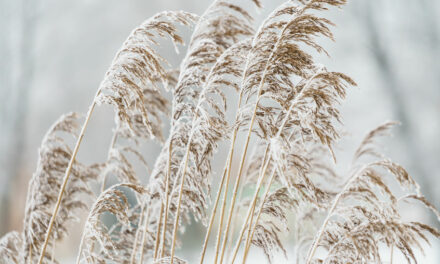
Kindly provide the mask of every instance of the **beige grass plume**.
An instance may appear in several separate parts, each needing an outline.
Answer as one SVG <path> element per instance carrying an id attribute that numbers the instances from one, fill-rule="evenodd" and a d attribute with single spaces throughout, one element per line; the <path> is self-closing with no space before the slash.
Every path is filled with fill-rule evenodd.
<path id="1" fill-rule="evenodd" d="M 421 189 L 402 166 L 384 156 L 375 146 L 376 138 L 385 135 L 394 123 L 388 122 L 369 132 L 356 151 L 346 180 L 335 172 L 333 164 L 337 159 L 333 149 L 341 135 L 342 118 L 339 108 L 350 86 L 357 85 L 350 77 L 319 64 L 316 53 L 327 53 L 320 43 L 321 38 L 333 39 L 331 21 L 322 16 L 327 9 L 344 6 L 345 0 L 289 0 L 271 12 L 255 31 L 253 12 L 232 1 L 217 0 L 200 16 L 181 11 L 168 11 L 157 14 L 134 29 L 115 56 L 93 100 L 80 131 L 77 114 L 69 114 L 61 118 L 47 133 L 40 149 L 38 167 L 30 182 L 25 215 L 23 232 L 10 232 L 0 240 L 0 258 L 12 263 L 57 263 L 53 252 L 57 243 L 68 234 L 69 226 L 78 211 L 87 208 L 85 197 L 97 197 L 89 211 L 77 256 L 77 263 L 189 263 L 181 256 L 176 256 L 176 248 L 188 245 L 178 237 L 192 220 L 201 221 L 207 228 L 200 249 L 200 263 L 246 263 L 253 246 L 265 253 L 268 263 L 275 263 L 278 255 L 287 258 L 292 250 L 286 246 L 284 234 L 291 233 L 293 237 L 293 256 L 297 263 L 391 263 L 395 248 L 405 257 L 408 263 L 417 262 L 415 250 L 423 250 L 431 235 L 440 237 L 438 230 L 423 223 L 407 221 L 400 215 L 399 205 L 404 202 L 416 202 L 430 210 L 440 219 L 440 214 L 423 195 Z M 107 158 L 102 164 L 86 166 L 75 160 L 95 107 L 100 104 L 109 104 L 115 107 L 115 127 Z M 181 25 L 190 28 L 192 33 L 187 50 L 178 70 L 167 62 L 156 48 L 165 37 L 176 47 L 185 43 L 179 32 Z M 142 153 L 153 140 L 159 141 L 161 148 L 152 167 L 148 166 Z M 217 172 L 212 170 L 212 160 L 223 157 L 214 155 L 221 144 L 229 144 L 228 155 L 223 158 L 224 169 Z M 211 184 L 215 181 L 219 183 L 210 213 Z M 76 143 L 72 151 L 64 139 L 66 134 L 74 135 Z M 95 195 L 88 184 L 96 180 L 101 187 Z M 383 260 L 383 248 L 390 250 L 391 260 Z M 205 260 L 210 245 L 213 251 L 213 260 Z M 107 177 L 114 177 L 117 183 L 108 187 Z M 262 9 L 261 2 L 253 0 L 250 5 Z M 393 182 L 401 188 L 397 191 L 392 187 Z"/>

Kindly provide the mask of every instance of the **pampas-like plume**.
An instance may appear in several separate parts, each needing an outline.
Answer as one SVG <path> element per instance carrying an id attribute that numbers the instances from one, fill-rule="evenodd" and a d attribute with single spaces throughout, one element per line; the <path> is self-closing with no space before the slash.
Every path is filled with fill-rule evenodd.
<path id="1" fill-rule="evenodd" d="M 249 16 L 243 9 L 223 1 L 216 1 L 205 13 L 200 19 L 193 34 L 187 54 L 182 64 L 179 79 L 173 93 L 174 97 L 173 103 L 172 126 L 169 138 L 158 158 L 150 181 L 155 186 L 160 188 L 153 190 L 159 193 L 164 193 L 167 186 L 164 181 L 166 174 L 170 175 L 168 196 L 177 186 L 179 171 L 184 163 L 187 146 L 191 146 L 187 158 L 194 161 L 195 165 L 189 165 L 187 169 L 200 171 L 194 171 L 194 178 L 203 186 L 195 197 L 202 195 L 209 186 L 207 174 L 210 170 L 210 166 L 204 154 L 208 155 L 216 148 L 214 143 L 219 140 L 222 131 L 225 127 L 223 114 L 217 118 L 212 115 L 208 118 L 207 111 L 203 106 L 204 102 L 213 102 L 207 96 L 209 92 L 216 92 L 214 84 L 220 85 L 218 78 L 222 74 L 233 74 L 233 72 L 221 72 L 222 68 L 218 67 L 217 72 L 212 72 L 210 80 L 214 83 L 210 90 L 201 95 L 202 90 L 207 86 L 207 78 L 211 71 L 211 67 L 228 47 L 232 45 L 240 36 L 252 34 L 247 20 Z M 202 206 L 196 206 L 197 219 L 204 219 Z M 217 127 L 211 131 L 206 129 L 207 125 Z M 231 15 L 231 10 L 238 13 Z M 214 102 L 211 106 L 217 108 Z M 169 162 L 168 156 L 173 157 Z M 200 200 L 207 200 L 206 196 Z M 216 112 L 221 115 L 221 110 Z M 193 137 L 189 140 L 191 133 Z M 192 201 L 196 203 L 200 201 Z"/>
<path id="2" fill-rule="evenodd" d="M 128 136 L 145 138 L 156 137 L 163 139 L 161 115 L 167 114 L 168 110 L 166 106 L 168 101 L 160 92 L 155 83 L 161 82 L 167 88 L 171 77 L 164 67 L 168 62 L 154 50 L 154 45 L 158 44 L 154 38 L 161 37 L 169 37 L 177 49 L 177 44 L 183 44 L 183 40 L 177 32 L 175 24 L 190 25 L 198 19 L 196 15 L 182 11 L 174 12 L 169 11 L 160 13 L 145 21 L 132 32 L 116 55 L 99 88 L 100 93 L 96 98 L 97 103 L 108 103 L 114 105 L 116 109 L 117 130 L 123 132 Z"/>
<path id="3" fill-rule="evenodd" d="M 39 151 L 39 159 L 37 168 L 29 184 L 24 223 L 24 260 L 31 263 L 36 261 L 43 244 L 51 215 L 51 211 L 57 201 L 63 179 L 64 171 L 71 159 L 72 151 L 68 145 L 61 136 L 62 133 L 66 133 L 76 137 L 78 132 L 78 114 L 72 113 L 63 116 L 50 128 L 44 138 Z M 99 166 L 88 167 L 76 162 L 73 166 L 71 179 L 65 192 L 66 196 L 62 199 L 59 213 L 56 218 L 54 224 L 55 228 L 50 238 L 49 247 L 55 247 L 54 243 L 67 235 L 67 230 L 68 224 L 77 219 L 78 210 L 83 210 L 87 208 L 84 195 L 91 197 L 94 196 L 87 184 L 92 180 L 97 179 Z M 45 259 L 50 260 L 54 257 L 47 254 Z"/>
<path id="4" fill-rule="evenodd" d="M 165 12 L 157 15 L 136 29 L 135 29 L 116 56 L 114 62 L 107 73 L 90 106 L 73 151 L 72 155 L 65 171 L 64 178 L 59 193 L 47 230 L 45 240 L 40 253 L 39 264 L 42 264 L 44 258 L 51 234 L 72 170 L 77 154 L 92 114 L 97 103 L 109 102 L 117 107 L 117 122 L 118 126 L 117 131 L 124 131 L 125 126 L 132 134 L 138 137 L 147 136 L 141 131 L 148 132 L 148 137 L 153 136 L 154 131 L 158 132 L 158 127 L 152 125 L 144 106 L 145 100 L 143 97 L 143 91 L 140 85 L 147 84 L 148 80 L 153 81 L 162 80 L 165 86 L 169 77 L 161 65 L 163 59 L 155 53 L 151 45 L 156 43 L 153 39 L 154 35 L 162 37 L 169 36 L 175 44 L 181 42 L 181 37 L 176 34 L 176 29 L 173 23 L 166 21 L 168 20 L 185 25 L 191 24 L 197 17 L 187 12 Z M 137 120 L 136 124 L 141 130 L 134 129 L 133 120 Z M 145 68 L 152 72 L 144 72 Z M 156 106 L 162 107 L 159 102 Z M 157 113 L 152 116 L 159 116 Z"/>
<path id="5" fill-rule="evenodd" d="M 130 263 L 130 261 L 134 243 L 137 247 L 136 238 L 136 229 L 132 226 L 142 222 L 144 210 L 140 210 L 140 208 L 131 206 L 126 195 L 123 190 L 125 188 L 133 191 L 138 195 L 144 198 L 147 192 L 143 186 L 129 183 L 123 183 L 115 185 L 108 189 L 100 195 L 92 207 L 87 220 L 80 246 L 77 263 L 82 260 L 86 263 L 93 262 L 104 263 L 107 261 L 114 261 L 118 263 Z M 109 213 L 116 217 L 116 223 L 110 228 L 106 227 L 101 221 L 101 216 L 105 213 Z M 145 239 L 151 241 L 151 234 L 147 234 L 150 238 Z M 144 246 L 151 247 L 151 243 L 148 243 Z"/>
<path id="6" fill-rule="evenodd" d="M 104 178 L 109 174 L 115 175 L 120 182 L 124 182 L 129 183 L 140 185 L 140 182 L 134 170 L 134 167 L 128 159 L 127 154 L 132 154 L 138 158 L 144 167 L 148 170 L 148 166 L 146 162 L 140 153 L 135 149 L 131 147 L 124 147 L 122 148 L 114 147 L 110 149 L 108 159 L 105 164 L 101 170 L 101 174 Z"/>
<path id="7" fill-rule="evenodd" d="M 251 18 L 245 10 L 236 5 L 231 4 L 225 1 L 215 1 L 202 16 L 193 33 L 186 57 L 183 61 L 178 82 L 174 91 L 172 122 L 172 127 L 169 138 L 168 151 L 163 151 L 158 159 L 165 159 L 170 156 L 172 160 L 165 162 L 158 160 L 158 164 L 167 165 L 166 170 L 158 170 L 167 173 L 165 190 L 159 190 L 167 195 L 163 200 L 170 201 L 165 211 L 165 217 L 171 213 L 169 209 L 175 204 L 176 209 L 173 232 L 173 238 L 171 248 L 171 264 L 174 260 L 174 252 L 181 211 L 185 214 L 191 210 L 196 213 L 196 219 L 205 219 L 204 213 L 207 199 L 206 194 L 210 187 L 209 175 L 211 170 L 210 163 L 210 158 L 225 130 L 224 120 L 208 113 L 201 105 L 206 101 L 214 110 L 218 110 L 217 105 L 209 100 L 204 89 L 211 79 L 224 73 L 215 71 L 216 67 L 211 68 L 226 49 L 238 41 L 240 36 L 252 35 L 252 29 L 249 25 Z M 177 172 L 173 173 L 171 168 L 177 168 Z M 167 155 L 171 150 L 175 155 Z M 174 200 L 174 193 L 178 194 Z M 218 115 L 222 111 L 216 111 Z"/>
<path id="8" fill-rule="evenodd" d="M 395 247 L 401 251 L 408 263 L 418 263 L 414 253 L 414 247 L 424 251 L 419 241 L 423 240 L 429 244 L 426 232 L 440 238 L 440 232 L 434 228 L 418 222 L 404 222 L 397 209 L 398 200 L 393 192 L 384 181 L 387 174 L 392 176 L 402 188 L 403 191 L 415 190 L 420 201 L 426 200 L 419 192 L 420 188 L 417 184 L 401 166 L 387 159 L 379 159 L 364 165 L 356 169 L 341 191 L 335 197 L 332 205 L 328 211 L 327 215 L 313 242 L 307 257 L 307 263 L 346 263 L 351 262 L 355 263 L 376 262 L 382 263 L 378 245 L 383 244 L 390 248 Z M 385 123 L 367 134 L 355 154 L 355 159 L 358 160 L 369 154 L 374 154 L 378 153 L 372 146 L 377 136 L 385 134 L 394 123 Z M 327 256 L 323 259 L 314 258 L 314 253 L 319 246 L 327 249 Z M 428 203 L 428 207 L 438 215 L 437 210 Z"/>
<path id="9" fill-rule="evenodd" d="M 327 5 L 340 6 L 344 1 L 310 1 L 303 5 L 298 5 L 288 2 L 277 9 L 265 20 L 255 36 L 250 58 L 244 77 L 244 89 L 246 102 L 255 97 L 256 102 L 246 105 L 241 109 L 243 118 L 239 121 L 240 125 L 249 123 L 248 135 L 243 154 L 234 190 L 234 195 L 231 206 L 223 244 L 223 250 L 227 240 L 226 233 L 232 217 L 235 195 L 239 184 L 248 144 L 255 121 L 258 125 L 256 134 L 270 144 L 271 154 L 268 159 L 275 158 L 271 153 L 283 152 L 278 146 L 289 147 L 290 134 L 295 134 L 294 141 L 309 140 L 316 138 L 331 149 L 331 145 L 339 137 L 332 122 L 339 120 L 339 113 L 336 107 L 340 100 L 344 98 L 346 85 L 356 85 L 350 78 L 340 73 L 328 72 L 321 67 L 316 67 L 312 56 L 301 49 L 301 45 L 306 45 L 324 53 L 324 49 L 317 44 L 314 38 L 318 35 L 333 38 L 328 26 L 332 23 L 326 19 L 313 16 L 310 12 L 317 9 L 325 9 Z M 256 189 L 254 198 L 248 214 L 251 223 L 257 195 L 261 187 L 260 184 Z M 293 77 L 301 79 L 297 84 L 292 81 Z M 276 174 L 272 173 L 269 183 Z M 305 168 L 295 167 L 297 171 Z M 262 177 L 267 173 L 264 169 Z M 241 235 L 238 241 L 240 243 Z"/>
<path id="10" fill-rule="evenodd" d="M 289 232 L 287 215 L 299 203 L 293 199 L 288 192 L 287 188 L 283 187 L 275 191 L 266 199 L 260 212 L 257 213 L 256 227 L 250 232 L 256 232 L 252 239 L 252 243 L 259 247 L 261 247 L 268 258 L 269 263 L 273 263 L 272 259 L 279 249 L 287 258 L 287 253 L 280 239 L 280 233 Z"/>
<path id="11" fill-rule="evenodd" d="M 21 263 L 23 262 L 22 255 L 22 251 L 23 241 L 22 234 L 16 231 L 11 231 L 4 235 L 0 240 L 0 256 L 4 262 L 5 263 Z"/>
<path id="12" fill-rule="evenodd" d="M 440 219 L 440 214 L 423 195 L 419 186 L 400 165 L 384 157 L 375 147 L 375 138 L 385 134 L 394 123 L 386 123 L 369 133 L 355 152 L 349 178 L 344 184 L 331 165 L 336 159 L 333 147 L 340 136 L 341 115 L 338 109 L 346 94 L 347 87 L 356 85 L 352 79 L 341 73 L 331 71 L 317 63 L 314 53 L 327 53 L 318 42 L 319 37 L 333 39 L 331 30 L 332 22 L 319 14 L 329 8 L 342 6 L 346 0 L 298 0 L 288 1 L 274 10 L 254 32 L 252 14 L 243 7 L 228 1 L 219 0 L 213 2 L 201 17 L 181 11 L 159 13 L 134 29 L 117 53 L 99 88 L 87 114 L 72 151 L 60 133 L 76 135 L 78 127 L 76 114 L 66 115 L 49 130 L 43 141 L 38 167 L 30 182 L 26 208 L 23 233 L 10 232 L 0 240 L 0 258 L 11 263 L 40 262 L 58 263 L 52 253 L 56 243 L 68 233 L 68 225 L 86 205 L 84 198 L 93 196 L 89 184 L 93 179 L 101 180 L 101 193 L 89 211 L 77 257 L 77 263 L 188 263 L 175 255 L 175 248 L 185 244 L 178 236 L 192 219 L 208 224 L 199 262 L 203 264 L 213 230 L 217 230 L 212 263 L 236 263 L 242 245 L 241 264 L 246 263 L 251 247 L 256 246 L 266 254 L 269 263 L 275 262 L 275 255 L 288 255 L 283 234 L 294 233 L 296 263 L 382 263 L 381 248 L 398 249 L 409 263 L 416 262 L 415 249 L 423 250 L 423 241 L 429 242 L 428 234 L 440 237 L 436 229 L 419 222 L 408 222 L 399 215 L 398 204 L 405 202 L 418 202 L 430 210 Z M 92 114 L 97 103 L 114 105 L 116 124 L 106 163 L 86 167 L 75 160 Z M 177 71 L 155 50 L 160 38 L 169 38 L 175 47 L 184 43 L 177 27 L 195 25 L 186 54 Z M 211 163 L 218 146 L 226 140 L 230 145 L 223 170 L 219 172 L 219 186 L 210 216 L 206 213 L 209 206 L 213 173 Z M 158 139 L 162 147 L 150 172 L 140 148 L 151 139 Z M 142 175 L 136 175 L 137 165 L 144 165 L 149 179 L 146 185 Z M 390 174 L 402 189 L 398 196 L 387 180 Z M 105 189 L 107 175 L 115 176 L 120 183 Z M 254 6 L 262 8 L 259 0 L 252 0 Z M 164 122 L 169 122 L 170 131 L 164 131 Z M 243 150 L 239 152 L 236 146 L 243 143 Z"/>

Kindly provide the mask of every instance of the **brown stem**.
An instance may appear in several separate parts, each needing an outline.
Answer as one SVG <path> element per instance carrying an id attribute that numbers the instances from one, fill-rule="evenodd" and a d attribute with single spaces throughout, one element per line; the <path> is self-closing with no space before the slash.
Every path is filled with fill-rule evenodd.
<path id="1" fill-rule="evenodd" d="M 56 242 L 54 237 L 53 241 L 53 245 L 51 249 L 52 250 L 51 257 L 51 261 L 53 264 L 54 260 L 55 246 L 55 242 Z"/>
<path id="2" fill-rule="evenodd" d="M 194 130 L 192 129 L 190 136 L 188 140 L 187 147 L 184 160 L 183 172 L 179 190 L 178 202 L 177 204 L 175 222 L 174 220 L 173 237 L 171 246 L 170 263 L 171 264 L 173 264 L 174 260 L 175 246 L 177 237 L 178 225 L 179 221 L 181 204 L 183 191 L 185 182 L 185 180 L 187 173 L 186 174 L 188 163 L 189 155 L 193 134 L 194 136 Z M 194 116 L 193 121 L 196 120 Z"/>
<path id="3" fill-rule="evenodd" d="M 239 128 L 235 128 L 233 132 L 233 136 L 232 138 L 231 145 L 228 157 L 228 164 L 225 168 L 225 173 L 227 170 L 227 174 L 225 186 L 225 193 L 223 197 L 221 210 L 220 219 L 216 243 L 216 251 L 215 255 L 214 264 L 216 264 L 217 263 L 220 246 L 221 233 L 223 226 L 224 215 L 226 206 L 227 196 L 230 181 L 231 169 L 236 140 L 238 129 Z M 239 100 L 241 104 L 241 95 Z"/>
<path id="4" fill-rule="evenodd" d="M 236 201 L 237 193 L 240 182 L 245 161 L 248 148 L 252 132 L 252 128 L 255 121 L 256 116 L 256 112 L 258 108 L 258 106 L 259 100 L 257 100 L 252 117 L 245 144 L 244 149 L 241 160 L 239 170 L 239 172 L 235 182 L 231 203 L 231 206 L 229 211 L 228 218 L 226 226 L 224 233 L 224 237 L 222 247 L 220 262 L 221 263 L 223 262 L 225 247 L 226 249 L 226 245 L 228 238 L 228 231 L 230 227 L 232 217 Z"/>
<path id="5" fill-rule="evenodd" d="M 226 254 L 225 258 L 225 262 L 228 263 L 231 256 L 233 241 L 232 240 L 228 240 L 230 241 L 227 244 Z M 237 206 L 235 210 L 233 218 L 233 222 L 236 222 L 237 220 L 239 207 Z M 239 192 L 239 196 L 238 200 L 240 201 L 242 196 L 243 186 L 241 186 Z M 230 230 L 229 229 L 230 234 L 234 234 L 235 229 L 235 225 L 233 225 Z"/>
<path id="6" fill-rule="evenodd" d="M 150 209 L 152 208 L 148 207 L 145 219 L 144 229 L 142 241 L 140 257 L 140 262 L 138 263 L 142 264 L 143 263 L 144 255 L 144 251 L 145 245 L 147 234 L 147 230 L 149 221 L 150 211 Z"/>
<path id="7" fill-rule="evenodd" d="M 258 194 L 262 187 L 266 173 L 269 163 L 270 160 L 267 160 L 266 164 L 262 167 L 265 168 L 260 172 L 259 181 L 252 201 L 247 213 L 246 221 L 244 222 L 235 246 L 231 263 L 234 263 L 236 257 L 242 240 L 244 234 L 250 218 L 255 207 L 258 196 Z M 268 150 L 269 146 L 269 144 L 267 148 Z"/>
<path id="8" fill-rule="evenodd" d="M 161 205 L 159 217 L 157 221 L 157 226 L 158 224 L 156 235 L 155 247 L 154 252 L 154 260 L 158 259 L 157 258 L 160 241 L 161 228 L 162 218 L 163 213 L 164 205 L 162 202 Z"/>
<path id="9" fill-rule="evenodd" d="M 99 95 L 100 91 L 99 89 L 94 98 L 92 103 L 89 108 L 87 115 L 78 138 L 70 160 L 67 168 L 66 169 L 62 185 L 61 186 L 57 201 L 49 223 L 45 239 L 40 255 L 39 259 L 38 264 L 42 264 L 50 237 L 55 220 L 57 216 L 60 205 L 66 188 L 73 166 L 76 157 L 87 127 L 92 114 L 96 105 L 95 98 Z"/>
<path id="10" fill-rule="evenodd" d="M 210 221 L 208 227 L 205 237 L 204 243 L 201 255 L 200 264 L 203 264 L 204 259 L 208 243 L 210 235 L 215 218 L 216 213 L 218 206 L 218 205 L 223 188 L 225 179 L 226 177 L 226 171 L 224 171 L 219 188 L 218 192 L 217 193 L 214 207 L 210 217 Z"/>
<path id="11" fill-rule="evenodd" d="M 114 147 L 116 143 L 117 139 L 117 134 L 116 130 L 113 134 L 111 141 L 111 143 L 109 149 L 109 155 L 111 151 Z M 107 175 L 109 174 L 105 174 L 101 185 L 101 193 L 105 191 L 105 188 L 107 180 Z"/>
<path id="12" fill-rule="evenodd" d="M 276 139 L 281 137 L 281 134 L 288 121 L 289 117 L 297 102 L 297 99 L 300 98 L 303 93 L 306 89 L 311 83 L 314 79 L 321 71 L 320 69 L 310 78 L 304 87 L 291 104 L 275 136 Z M 245 246 L 245 252 L 244 261 L 247 256 L 247 253 L 249 249 L 255 229 L 259 219 L 259 215 L 262 213 L 260 208 L 257 219 L 252 229 L 249 229 L 248 235 Z M 251 222 L 248 227 L 251 228 L 252 224 L 253 214 L 255 207 L 256 200 L 256 196 L 260 190 L 261 186 L 259 186 L 255 194 L 254 199 L 252 206 L 248 212 L 247 219 L 251 218 Z M 233 263 L 238 252 L 241 242 L 242 237 L 244 233 L 246 225 L 248 220 L 246 222 L 243 226 L 241 233 L 234 252 L 234 257 L 231 263 Z M 272 183 L 273 178 L 275 173 L 275 169 L 274 167 L 268 186 L 266 190 L 265 199 Z M 263 177 L 265 175 L 267 168 L 266 166 L 263 173 Z M 264 205 L 264 199 L 262 204 L 261 202 L 261 207 Z M 266 153 L 269 147 L 268 143 Z M 259 183 L 261 185 L 263 181 Z"/>
<path id="13" fill-rule="evenodd" d="M 79 264 L 80 262 L 81 254 L 84 241 L 84 231 L 82 236 L 79 247 L 79 252 L 77 258 L 77 262 L 75 263 Z M 116 143 L 117 139 L 117 133 L 114 133 L 112 137 L 111 143 L 109 148 L 109 152 L 113 149 Z M 105 187 L 106 183 L 107 174 L 105 174 L 101 186 L 101 193 L 105 191 Z M 94 250 L 94 246 L 95 244 L 93 242 L 92 247 L 92 252 Z"/>
<path id="14" fill-rule="evenodd" d="M 228 239 L 228 230 L 229 230 L 232 217 L 236 200 L 237 191 L 239 186 L 244 164 L 246 157 L 248 147 L 252 132 L 253 127 L 255 120 L 258 107 L 262 94 L 265 81 L 268 73 L 269 67 L 269 62 L 271 62 L 281 42 L 282 37 L 284 33 L 288 26 L 288 24 L 286 24 L 279 35 L 272 51 L 268 58 L 263 72 L 261 78 L 257 92 L 257 98 L 253 112 L 248 131 L 248 133 L 245 144 L 240 164 L 238 175 L 235 183 L 234 190 L 232 198 L 231 205 L 228 217 L 228 220 L 224 234 L 224 238 L 222 248 L 221 256 L 220 260 L 220 264 L 222 264 L 225 251 L 226 244 Z"/>
<path id="15" fill-rule="evenodd" d="M 248 243 L 250 239 L 253 225 L 253 218 L 255 210 L 255 205 L 257 204 L 253 204 L 252 209 L 250 222 L 248 226 L 248 233 L 245 243 L 245 247 L 243 261 L 243 263 L 247 256 L 248 245 L 249 247 Z M 255 222 L 256 223 L 257 223 L 259 218 L 258 216 Z"/>
<path id="16" fill-rule="evenodd" d="M 231 247 L 232 249 L 232 240 L 229 240 L 228 244 L 227 242 L 227 248 L 226 252 L 230 253 L 229 254 L 226 255 L 226 257 L 225 262 L 227 263 L 229 262 Z M 243 194 L 244 185 L 241 185 L 239 190 L 238 193 L 238 200 L 239 202 L 242 198 Z M 238 205 L 235 209 L 233 218 L 233 222 L 235 222 L 236 221 L 239 208 Z M 230 234 L 234 234 L 234 231 L 235 225 L 232 225 L 231 229 L 229 231 Z M 255 153 L 256 149 L 254 146 L 254 151 Z M 249 221 L 248 220 L 247 218 L 245 222 Z M 249 169 L 249 168 L 250 167 L 246 168 Z M 245 174 L 246 176 L 246 171 Z"/>
<path id="17" fill-rule="evenodd" d="M 168 219 L 169 203 L 169 181 L 171 170 L 171 164 L 172 144 L 172 139 L 170 139 L 169 147 L 168 152 L 168 159 L 167 164 L 168 162 L 166 177 L 166 182 L 165 180 L 166 188 L 165 193 L 166 197 L 165 202 L 165 210 L 163 224 L 162 241 L 160 258 L 164 257 L 166 238 L 166 231 L 168 223 Z"/>
<path id="18" fill-rule="evenodd" d="M 390 264 L 394 263 L 393 262 L 393 258 L 394 244 L 391 245 L 390 260 Z"/>
<path id="19" fill-rule="evenodd" d="M 275 168 L 274 168 L 271 175 L 268 183 L 267 184 L 266 190 L 263 196 L 263 198 L 260 204 L 260 205 L 255 222 L 250 231 L 247 238 L 245 245 L 245 250 L 242 264 L 244 264 L 246 261 L 249 250 L 253 237 L 257 225 L 260 218 L 263 207 L 269 193 L 270 189 L 271 186 L 275 177 Z"/>
<path id="20" fill-rule="evenodd" d="M 248 212 L 247 218 L 244 224 L 235 248 L 234 250 L 234 254 L 232 262 L 233 263 L 238 252 L 241 242 L 242 236 L 243 236 L 248 219 L 251 218 L 251 222 L 249 225 L 250 228 L 252 225 L 253 214 L 255 207 L 256 199 L 259 191 L 263 182 L 262 178 L 258 186 L 253 200 L 252 205 Z M 279 138 L 283 130 L 287 123 L 289 117 L 293 109 L 296 104 L 296 99 L 299 98 L 305 89 L 305 88 L 309 86 L 312 80 L 316 77 L 318 73 L 312 76 L 303 89 L 290 106 L 276 135 L 275 138 Z M 248 236 L 246 241 L 245 254 L 247 254 L 248 247 L 253 235 L 258 219 L 256 221 L 251 236 L 251 232 L 248 232 Z M 271 177 L 270 182 L 266 191 L 268 191 L 273 179 L 273 176 L 275 172 L 275 168 Z M 267 163 L 263 172 L 260 177 L 265 175 L 267 169 L 268 163 Z M 268 143 L 265 156 L 270 146 Z M 271 158 L 270 156 L 268 162 Z"/>
<path id="21" fill-rule="evenodd" d="M 312 244 L 312 246 L 308 254 L 306 264 L 310 264 L 324 232 L 327 225 L 329 221 L 332 216 L 334 211 L 338 205 L 348 187 L 350 186 L 352 182 L 362 175 L 362 173 L 365 169 L 366 168 L 372 164 L 367 164 L 362 167 L 356 174 L 351 177 L 345 185 L 342 191 L 338 193 L 322 225 L 319 230 L 315 239 Z"/>
<path id="22" fill-rule="evenodd" d="M 32 245 L 30 242 L 29 247 L 29 264 L 33 263 L 32 262 Z"/>
<path id="23" fill-rule="evenodd" d="M 138 244 L 139 232 L 137 231 L 135 236 L 135 240 L 133 244 L 133 249 L 132 251 L 130 263 L 133 264 L 135 260 L 136 253 Z M 139 219 L 138 226 L 140 226 L 144 217 L 145 209 L 145 204 L 142 206 L 141 215 Z"/>

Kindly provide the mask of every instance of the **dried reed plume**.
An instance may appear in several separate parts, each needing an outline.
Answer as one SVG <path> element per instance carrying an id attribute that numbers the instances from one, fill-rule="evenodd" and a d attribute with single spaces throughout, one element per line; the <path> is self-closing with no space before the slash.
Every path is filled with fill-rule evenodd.
<path id="1" fill-rule="evenodd" d="M 376 146 L 376 139 L 387 134 L 395 123 L 388 122 L 369 132 L 355 152 L 349 173 L 346 177 L 336 174 L 333 165 L 337 158 L 333 150 L 341 134 L 342 119 L 339 109 L 349 87 L 357 85 L 348 75 L 329 70 L 317 62 L 317 53 L 327 53 L 319 43 L 322 38 L 333 39 L 331 21 L 321 16 L 330 8 L 343 6 L 346 0 L 289 0 L 277 8 L 256 28 L 251 11 L 233 2 L 219 0 L 213 2 L 202 16 L 180 11 L 162 12 L 147 20 L 133 30 L 116 55 L 103 79 L 81 127 L 76 114 L 68 114 L 55 123 L 43 140 L 37 168 L 29 184 L 23 232 L 9 232 L 0 241 L 0 256 L 5 263 L 58 263 L 54 251 L 57 243 L 66 238 L 77 212 L 89 209 L 77 255 L 77 263 L 189 263 L 181 256 L 176 256 L 176 248 L 187 246 L 179 237 L 193 218 L 206 226 L 205 240 L 201 242 L 199 263 L 246 263 L 252 246 L 262 250 L 271 264 L 279 257 L 294 257 L 295 263 L 385 263 L 383 249 L 390 249 L 391 262 L 398 249 L 409 263 L 417 263 L 415 250 L 424 250 L 423 241 L 429 243 L 431 236 L 440 237 L 439 231 L 426 224 L 408 221 L 401 216 L 398 205 L 403 202 L 419 202 L 440 219 L 440 214 L 424 196 L 418 185 L 402 166 L 382 155 Z M 107 159 L 100 164 L 84 165 L 75 160 L 96 105 L 109 104 L 115 108 L 115 125 Z M 185 42 L 179 30 L 184 25 L 192 30 L 186 54 L 179 67 L 169 64 L 156 48 L 163 39 L 169 39 L 176 49 Z M 163 146 L 151 168 L 146 162 L 140 147 L 155 140 Z M 229 145 L 228 155 L 223 160 L 223 170 L 213 172 L 212 159 L 222 159 L 215 153 L 221 144 Z M 73 151 L 65 140 L 66 133 L 77 139 Z M 107 187 L 108 177 L 114 177 L 118 183 Z M 247 4 L 262 9 L 260 1 L 254 0 Z M 285 243 L 287 233 L 292 235 L 293 245 Z M 98 194 L 90 183 L 98 183 L 101 187 Z M 207 260 L 209 246 L 212 250 L 212 260 Z M 213 182 L 218 183 L 218 191 L 212 192 Z M 140 165 L 144 168 L 142 175 L 137 172 Z M 164 129 L 164 123 L 169 123 L 169 132 Z M 401 189 L 393 188 L 393 180 Z M 89 203 L 85 197 L 96 200 Z"/>

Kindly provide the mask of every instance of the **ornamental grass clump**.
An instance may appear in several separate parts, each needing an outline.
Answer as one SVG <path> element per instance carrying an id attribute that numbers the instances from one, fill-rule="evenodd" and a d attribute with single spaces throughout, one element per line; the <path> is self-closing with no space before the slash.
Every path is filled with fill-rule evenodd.
<path id="1" fill-rule="evenodd" d="M 440 236 L 439 231 L 427 224 L 406 221 L 400 214 L 398 205 L 403 202 L 418 201 L 440 218 L 440 214 L 424 196 L 419 186 L 402 166 L 381 154 L 376 145 L 376 139 L 388 133 L 395 122 L 387 122 L 368 133 L 355 153 L 347 175 L 340 175 L 333 170 L 336 157 L 333 148 L 341 136 L 342 118 L 339 108 L 349 88 L 357 84 L 348 76 L 328 69 L 317 62 L 317 56 L 327 51 L 318 43 L 321 38 L 333 39 L 332 22 L 324 17 L 328 9 L 343 7 L 345 0 L 295 0 L 285 2 L 270 13 L 260 25 L 256 25 L 250 11 L 231 1 L 213 1 L 201 16 L 181 11 L 162 12 L 148 19 L 132 31 L 117 53 L 97 91 L 86 116 L 73 113 L 61 117 L 48 132 L 42 142 L 37 169 L 29 184 L 23 231 L 9 233 L 0 240 L 0 257 L 7 263 L 64 263 L 52 252 L 71 230 L 71 223 L 81 212 L 88 213 L 78 250 L 76 263 L 188 263 L 175 250 L 187 247 L 180 237 L 192 220 L 199 221 L 206 227 L 204 240 L 200 242 L 200 263 L 246 263 L 252 247 L 261 249 L 272 264 L 279 255 L 296 263 L 390 263 L 398 250 L 409 263 L 417 263 L 415 251 L 424 249 L 423 243 Z M 104 104 L 112 105 L 115 111 L 115 127 L 106 162 L 89 165 L 78 162 L 76 158 L 95 108 Z M 180 67 L 172 66 L 157 49 L 159 41 L 170 40 L 177 50 L 185 42 L 179 31 L 184 26 L 193 31 Z M 162 146 L 154 164 L 147 164 L 141 148 L 154 141 Z M 213 171 L 212 162 L 220 145 L 230 146 L 222 170 Z M 72 150 L 66 140 L 67 135 L 77 139 Z M 143 175 L 136 171 L 134 163 L 146 166 Z M 113 215 L 112 225 L 103 222 L 103 215 Z M 259 0 L 247 3 L 255 8 L 263 8 Z M 114 177 L 119 182 L 108 187 L 108 177 Z M 383 249 L 389 249 L 391 259 L 384 259 Z M 286 244 L 285 234 L 291 234 L 292 243 Z M 97 182 L 102 188 L 92 188 Z"/>

